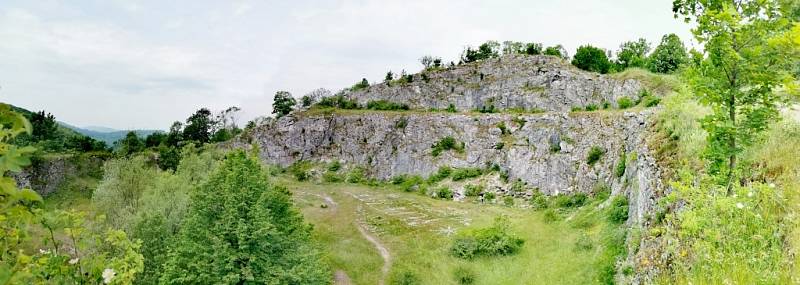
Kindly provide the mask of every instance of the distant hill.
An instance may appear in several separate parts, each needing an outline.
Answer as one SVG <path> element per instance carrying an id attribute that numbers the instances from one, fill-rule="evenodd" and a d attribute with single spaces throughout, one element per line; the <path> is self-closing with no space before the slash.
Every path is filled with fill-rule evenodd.
<path id="1" fill-rule="evenodd" d="M 111 128 L 105 127 L 96 126 L 92 126 L 84 128 L 73 126 L 69 124 L 63 122 L 59 122 L 61 126 L 65 127 L 81 134 L 88 136 L 97 140 L 104 141 L 107 145 L 111 146 L 115 142 L 125 137 L 130 130 L 119 130 Z M 142 138 L 161 130 L 132 130 L 141 138 Z"/>

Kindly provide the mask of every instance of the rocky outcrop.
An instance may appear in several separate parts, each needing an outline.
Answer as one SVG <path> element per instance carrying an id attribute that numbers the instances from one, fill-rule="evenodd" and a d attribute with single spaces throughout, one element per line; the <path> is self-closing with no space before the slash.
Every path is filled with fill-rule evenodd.
<path id="1" fill-rule="evenodd" d="M 98 179 L 102 178 L 102 173 L 103 159 L 87 155 L 60 155 L 34 159 L 32 165 L 25 168 L 22 172 L 13 174 L 19 188 L 29 188 L 44 196 L 48 195 L 58 190 L 66 183 L 78 177 L 92 177 Z"/>
<path id="2" fill-rule="evenodd" d="M 652 189 L 659 187 L 658 172 L 645 142 L 651 111 L 633 112 L 612 111 L 573 113 L 553 113 L 520 115 L 506 114 L 455 114 L 439 112 L 353 112 L 343 111 L 324 114 L 298 113 L 264 123 L 249 134 L 260 147 L 262 160 L 285 166 L 303 160 L 331 162 L 335 159 L 345 163 L 365 166 L 371 176 L 384 179 L 403 174 L 429 175 L 442 166 L 461 167 L 485 167 L 495 164 L 508 173 L 510 180 L 520 179 L 548 195 L 564 193 L 590 192 L 600 183 L 609 185 L 614 193 L 625 193 L 631 198 L 631 219 L 638 222 L 653 205 Z M 464 151 L 445 151 L 435 157 L 432 146 L 445 137 L 452 137 L 459 143 L 463 143 Z M 598 161 L 591 165 L 587 161 L 588 154 L 595 147 L 603 152 Z M 622 159 L 626 160 L 624 173 L 619 178 L 616 171 Z M 240 140 L 240 147 L 248 147 Z"/>
<path id="3" fill-rule="evenodd" d="M 430 70 L 412 75 L 412 81 L 405 83 L 396 82 L 375 84 L 365 89 L 345 93 L 346 97 L 357 101 L 362 105 L 366 105 L 368 101 L 384 100 L 407 105 L 414 109 L 446 109 L 451 103 L 459 112 L 493 107 L 498 110 L 517 109 L 551 111 L 568 111 L 573 107 L 583 107 L 590 104 L 602 105 L 605 101 L 615 107 L 619 98 L 628 97 L 634 100 L 638 100 L 642 89 L 641 82 L 631 79 L 619 80 L 609 76 L 583 71 L 576 68 L 559 58 L 550 56 L 507 55 L 501 57 L 435 70 Z"/>

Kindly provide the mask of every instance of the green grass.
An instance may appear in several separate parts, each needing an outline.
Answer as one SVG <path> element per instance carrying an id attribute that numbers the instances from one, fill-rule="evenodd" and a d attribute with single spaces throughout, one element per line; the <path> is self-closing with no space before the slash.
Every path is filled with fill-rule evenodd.
<path id="1" fill-rule="evenodd" d="M 474 284 L 594 284 L 600 273 L 598 263 L 603 260 L 602 229 L 608 224 L 601 215 L 587 214 L 588 219 L 594 219 L 587 228 L 577 229 L 568 220 L 546 223 L 544 213 L 526 209 L 439 200 L 413 193 L 405 193 L 397 186 L 373 187 L 348 184 L 330 184 L 322 185 L 285 179 L 281 179 L 280 183 L 287 185 L 308 221 L 314 225 L 314 236 L 326 249 L 328 261 L 335 270 L 344 270 L 355 284 L 377 284 L 383 262 L 376 249 L 360 235 L 356 225 L 364 224 L 389 250 L 394 260 L 389 277 L 395 277 L 409 272 L 417 276 L 423 284 L 458 284 L 454 276 L 457 271 L 474 273 Z M 499 257 L 478 257 L 472 260 L 464 260 L 452 256 L 448 250 L 457 234 L 491 226 L 493 219 L 501 215 L 508 216 L 513 233 L 526 241 L 521 250 L 515 255 Z M 575 210 L 571 209 L 560 210 L 559 215 L 566 217 L 586 211 L 598 211 L 596 202 Z M 579 237 L 584 245 L 587 239 L 599 242 L 588 250 L 574 250 Z M 322 209 L 326 195 L 338 204 Z"/>

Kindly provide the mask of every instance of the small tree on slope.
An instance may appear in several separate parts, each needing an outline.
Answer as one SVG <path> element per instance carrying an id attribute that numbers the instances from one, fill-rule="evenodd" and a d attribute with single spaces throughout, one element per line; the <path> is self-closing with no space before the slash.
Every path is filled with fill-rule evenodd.
<path id="1" fill-rule="evenodd" d="M 165 284 L 330 284 L 330 272 L 321 261 L 317 249 L 311 244 L 310 235 L 311 227 L 303 222 L 302 216 L 293 208 L 286 189 L 269 185 L 266 177 L 258 162 L 248 158 L 239 150 L 229 155 L 219 169 L 210 177 L 208 182 L 197 189 L 191 199 L 191 205 L 180 231 L 176 246 L 172 249 L 161 280 Z"/>

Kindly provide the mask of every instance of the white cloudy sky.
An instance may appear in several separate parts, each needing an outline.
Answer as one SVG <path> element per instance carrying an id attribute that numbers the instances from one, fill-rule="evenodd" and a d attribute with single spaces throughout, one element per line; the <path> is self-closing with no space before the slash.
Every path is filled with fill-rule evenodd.
<path id="1" fill-rule="evenodd" d="M 546 45 L 563 44 L 572 54 L 579 45 L 588 43 L 615 51 L 621 42 L 641 37 L 656 43 L 664 33 L 676 33 L 690 45 L 688 27 L 671 16 L 671 0 L 560 0 L 481 1 L 461 0 L 444 1 L 426 0 L 378 1 L 360 0 L 322 1 L 297 0 L 293 1 L 129 1 L 115 0 L 55 1 L 3 0 L 0 4 L 0 100 L 33 110 L 47 110 L 63 121 L 80 126 L 96 125 L 117 128 L 167 128 L 173 121 L 182 120 L 202 106 L 218 111 L 234 104 L 244 109 L 243 120 L 270 113 L 272 95 L 278 90 L 288 90 L 298 97 L 318 87 L 339 90 L 365 77 L 372 81 L 382 79 L 386 71 L 419 71 L 418 57 L 427 54 L 442 56 L 446 61 L 455 60 L 466 45 L 475 46 L 486 40 L 537 41 Z"/>

